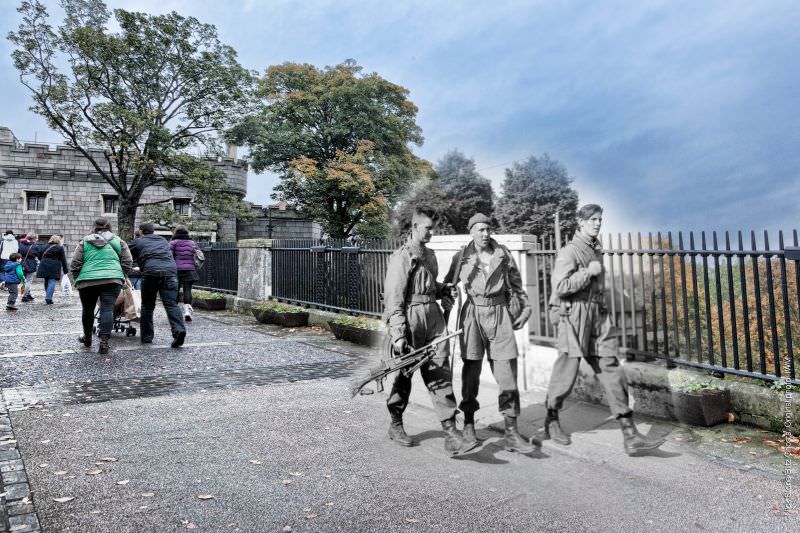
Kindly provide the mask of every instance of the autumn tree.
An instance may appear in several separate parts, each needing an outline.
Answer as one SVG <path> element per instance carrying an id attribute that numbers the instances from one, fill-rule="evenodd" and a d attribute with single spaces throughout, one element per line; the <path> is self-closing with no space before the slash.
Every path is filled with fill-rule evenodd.
<path id="1" fill-rule="evenodd" d="M 65 137 L 66 144 L 78 150 L 119 196 L 118 221 L 121 236 L 131 237 L 137 209 L 152 203 L 142 201 L 145 190 L 158 186 L 171 190 L 180 186 L 195 190 L 194 205 L 211 217 L 245 211 L 237 192 L 228 187 L 221 170 L 191 154 L 201 148 L 212 155 L 221 152 L 217 134 L 241 116 L 246 108 L 253 76 L 237 62 L 235 50 L 219 41 L 215 27 L 174 13 L 158 16 L 115 9 L 113 15 L 119 32 L 108 30 L 112 15 L 101 0 L 60 0 L 66 16 L 60 27 L 52 28 L 45 6 L 37 0 L 25 1 L 17 8 L 23 17 L 17 31 L 8 35 L 15 48 L 12 55 L 22 83 L 33 93 L 33 111 L 45 118 L 51 128 Z"/>
<path id="2" fill-rule="evenodd" d="M 491 182 L 476 171 L 474 159 L 465 157 L 459 150 L 451 150 L 433 167 L 438 178 L 438 184 L 447 206 L 444 214 L 455 233 L 468 233 L 467 222 L 472 215 L 479 212 L 491 217 L 494 210 L 493 192 Z"/>
<path id="3" fill-rule="evenodd" d="M 555 212 L 560 213 L 560 226 L 562 235 L 572 235 L 577 227 L 576 213 L 578 205 L 578 194 L 571 186 L 573 179 L 562 164 L 545 154 L 538 158 L 533 156 L 522 162 L 515 162 L 512 167 L 505 170 L 505 177 L 502 185 L 503 193 L 497 203 L 495 215 L 503 232 L 531 234 L 542 237 L 554 234 Z"/>
<path id="4" fill-rule="evenodd" d="M 280 175 L 281 183 L 275 187 L 274 199 L 285 200 L 320 223 L 326 233 L 335 238 L 342 238 L 354 234 L 375 236 L 375 228 L 386 231 L 388 212 L 419 174 L 421 162 L 411 151 L 410 144 L 422 145 L 423 137 L 415 121 L 417 108 L 408 98 L 408 90 L 386 80 L 375 73 L 367 74 L 351 59 L 341 64 L 320 69 L 308 64 L 286 63 L 269 67 L 259 84 L 257 94 L 261 101 L 259 110 L 229 132 L 231 141 L 249 146 L 252 167 L 257 173 L 268 169 Z"/>

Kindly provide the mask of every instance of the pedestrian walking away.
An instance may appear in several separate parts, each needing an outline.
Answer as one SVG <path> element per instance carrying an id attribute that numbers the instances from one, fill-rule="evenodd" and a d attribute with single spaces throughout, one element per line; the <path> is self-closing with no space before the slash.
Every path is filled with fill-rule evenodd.
<path id="1" fill-rule="evenodd" d="M 436 218 L 432 212 L 417 209 L 413 216 L 410 240 L 391 255 L 388 265 L 385 283 L 385 308 L 384 319 L 387 325 L 390 344 L 386 356 L 399 356 L 411 350 L 423 347 L 446 333 L 446 325 L 442 311 L 437 301 L 441 299 L 446 309 L 452 308 L 453 300 L 449 290 L 442 284 L 437 282 L 438 266 L 435 254 L 425 245 L 431 238 Z M 445 433 L 444 451 L 452 455 L 467 452 L 477 445 L 465 441 L 461 432 L 455 425 L 456 403 L 452 387 L 452 374 L 449 357 L 449 343 L 441 342 L 436 347 L 436 355 L 420 368 L 421 376 L 430 394 L 434 408 Z M 402 371 L 397 373 L 387 403 L 391 421 L 388 436 L 399 445 L 411 446 L 415 443 L 406 433 L 403 426 L 403 414 L 408 404 L 413 376 Z"/>
<path id="2" fill-rule="evenodd" d="M 125 282 L 125 277 L 132 267 L 131 254 L 127 244 L 112 232 L 110 222 L 104 218 L 95 219 L 93 232 L 83 238 L 78 244 L 73 252 L 69 268 L 75 282 L 75 287 L 79 292 L 82 308 L 82 325 L 83 333 L 78 340 L 89 348 L 92 343 L 92 328 L 94 323 L 95 309 L 99 299 L 100 308 L 99 333 L 100 341 L 98 353 L 105 354 L 109 353 L 109 341 L 114 318 L 114 306 Z"/>
<path id="3" fill-rule="evenodd" d="M 157 295 L 160 297 L 169 321 L 173 338 L 172 347 L 176 348 L 184 344 L 186 333 L 184 320 L 177 302 L 178 285 L 177 268 L 170 245 L 163 237 L 154 234 L 154 224 L 150 222 L 144 222 L 138 227 L 142 232 L 142 236 L 133 240 L 131 250 L 134 259 L 141 269 L 142 282 L 141 286 L 142 298 L 142 305 L 140 322 L 141 338 L 141 343 L 152 343 L 154 334 L 153 314 Z"/>
<path id="4" fill-rule="evenodd" d="M 546 400 L 547 413 L 544 424 L 545 436 L 562 445 L 570 445 L 571 437 L 560 426 L 559 412 L 573 388 L 582 358 L 588 362 L 604 389 L 611 412 L 619 422 L 624 436 L 624 449 L 629 455 L 659 447 L 664 439 L 651 440 L 640 434 L 634 424 L 630 407 L 627 382 L 618 357 L 619 333 L 605 303 L 604 268 L 602 262 L 602 249 L 598 237 L 602 221 L 603 208 L 594 204 L 587 204 L 577 212 L 579 228 L 572 240 L 558 251 L 551 279 L 552 293 L 549 305 L 551 319 L 557 326 L 557 342 L 558 356 L 554 364 Z"/>
<path id="5" fill-rule="evenodd" d="M 459 313 L 458 327 L 464 330 L 461 340 L 462 374 L 462 399 L 460 408 L 464 415 L 464 437 L 468 442 L 479 443 L 475 428 L 475 414 L 479 407 L 478 397 L 480 378 L 484 357 L 488 357 L 490 367 L 499 387 L 498 406 L 505 423 L 505 449 L 528 454 L 537 448 L 518 432 L 517 418 L 520 412 L 520 396 L 517 383 L 518 363 L 518 351 L 514 331 L 525 324 L 531 313 L 516 263 L 508 250 L 491 237 L 490 218 L 478 212 L 468 220 L 468 226 L 472 240 L 455 255 L 444 279 L 445 284 L 462 285 L 466 294 L 466 300 Z M 519 307 L 517 316 L 512 316 L 508 306 L 513 300 Z"/>
<path id="6" fill-rule="evenodd" d="M 31 293 L 32 283 L 36 275 L 41 251 L 38 242 L 38 235 L 34 232 L 30 232 L 18 242 L 19 252 L 23 258 L 22 265 L 25 278 L 25 288 L 24 293 L 21 299 L 22 302 L 29 302 L 35 300 Z"/>
<path id="7" fill-rule="evenodd" d="M 176 264 L 179 285 L 179 289 L 182 293 L 183 312 L 184 320 L 188 322 L 192 320 L 193 311 L 192 306 L 192 289 L 193 283 L 199 279 L 196 269 L 196 260 L 199 251 L 199 247 L 194 240 L 192 240 L 186 227 L 182 225 L 178 225 L 175 229 L 170 245 Z"/>
<path id="8" fill-rule="evenodd" d="M 57 283 L 66 276 L 69 270 L 67 264 L 65 251 L 62 245 L 61 237 L 57 235 L 52 235 L 42 253 L 36 274 L 38 278 L 42 278 L 44 282 L 45 292 L 45 303 L 49 305 L 53 304 L 53 298 Z"/>
<path id="9" fill-rule="evenodd" d="M 6 309 L 10 311 L 15 311 L 19 308 L 15 306 L 21 283 L 24 286 L 25 278 L 22 268 L 22 256 L 17 252 L 13 252 L 3 266 L 3 271 L 4 275 L 3 279 L 6 289 L 9 293 L 7 301 Z"/>
<path id="10" fill-rule="evenodd" d="M 5 263 L 9 260 L 11 254 L 19 251 L 19 247 L 18 242 L 12 230 L 8 230 L 4 232 L 2 239 L 0 239 L 0 270 L 4 267 Z"/>

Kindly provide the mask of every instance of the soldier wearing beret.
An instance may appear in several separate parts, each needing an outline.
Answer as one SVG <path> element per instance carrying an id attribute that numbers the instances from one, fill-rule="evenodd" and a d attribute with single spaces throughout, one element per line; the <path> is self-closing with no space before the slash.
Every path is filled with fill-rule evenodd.
<path id="1" fill-rule="evenodd" d="M 478 393 L 483 360 L 486 354 L 499 388 L 498 404 L 505 421 L 505 446 L 507 450 L 528 453 L 536 449 L 528 440 L 520 435 L 517 428 L 517 417 L 520 412 L 520 398 L 517 382 L 518 354 L 514 331 L 524 325 L 530 315 L 526 294 L 522 287 L 520 272 L 509 250 L 491 238 L 490 219 L 479 212 L 469 219 L 468 225 L 472 240 L 454 256 L 444 283 L 462 284 L 466 295 L 466 301 L 459 314 L 459 327 L 464 330 L 461 340 L 461 354 L 463 361 L 461 410 L 465 413 L 464 437 L 468 442 L 478 443 L 475 428 L 475 413 L 479 408 Z M 513 319 L 508 309 L 510 298 L 518 298 L 522 313 Z"/>
<path id="2" fill-rule="evenodd" d="M 437 300 L 441 299 L 444 306 L 448 309 L 454 304 L 449 290 L 436 281 L 438 274 L 438 265 L 434 252 L 427 247 L 436 219 L 434 213 L 424 210 L 417 210 L 413 216 L 410 240 L 394 253 L 389 261 L 385 283 L 385 317 L 392 353 L 399 356 L 408 350 L 422 347 L 446 333 L 446 324 Z M 456 403 L 452 387 L 452 373 L 449 360 L 449 343 L 443 342 L 436 346 L 436 355 L 420 368 L 422 378 L 429 391 L 436 413 L 445 432 L 445 451 L 452 455 L 468 451 L 477 445 L 467 443 L 455 425 Z M 404 430 L 402 417 L 410 396 L 412 381 L 410 376 L 398 371 L 387 404 L 391 419 L 389 437 L 399 445 L 411 447 L 414 443 Z"/>
<path id="3" fill-rule="evenodd" d="M 653 449 L 663 444 L 664 440 L 649 440 L 638 432 L 633 422 L 625 375 L 618 359 L 618 334 L 605 303 L 604 269 L 602 263 L 602 249 L 598 237 L 602 221 L 602 207 L 588 203 L 577 212 L 579 228 L 571 242 L 558 251 L 552 275 L 552 295 L 549 303 L 551 320 L 557 325 L 557 341 L 558 357 L 554 365 L 546 401 L 547 413 L 544 424 L 545 436 L 562 445 L 571 444 L 571 437 L 560 426 L 558 413 L 573 387 L 578 373 L 581 358 L 586 359 L 603 387 L 611 412 L 619 421 L 624 437 L 624 448 L 629 456 L 641 450 Z"/>

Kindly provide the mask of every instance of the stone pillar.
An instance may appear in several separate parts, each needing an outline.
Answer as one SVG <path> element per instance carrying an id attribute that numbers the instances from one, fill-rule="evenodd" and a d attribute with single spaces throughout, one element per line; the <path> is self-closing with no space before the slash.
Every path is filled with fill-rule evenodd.
<path id="1" fill-rule="evenodd" d="M 266 300 L 272 295 L 271 264 L 271 250 L 273 241 L 269 239 L 247 239 L 238 241 L 239 252 L 238 257 L 238 297 L 247 300 Z"/>
<path id="2" fill-rule="evenodd" d="M 536 275 L 532 268 L 533 264 L 532 256 L 527 253 L 535 248 L 535 242 L 534 237 L 529 235 L 509 234 L 492 235 L 496 241 L 508 248 L 520 271 L 523 286 L 532 305 L 533 287 L 537 280 Z M 439 281 L 442 281 L 448 270 L 451 262 L 456 253 L 471 240 L 470 235 L 441 235 L 433 237 L 428 245 L 436 254 L 439 267 Z M 520 360 L 520 366 L 521 386 L 523 390 L 528 390 L 528 360 L 530 326 L 526 326 L 515 332 Z M 450 318 L 449 328 L 453 329 L 456 324 L 455 312 Z"/>

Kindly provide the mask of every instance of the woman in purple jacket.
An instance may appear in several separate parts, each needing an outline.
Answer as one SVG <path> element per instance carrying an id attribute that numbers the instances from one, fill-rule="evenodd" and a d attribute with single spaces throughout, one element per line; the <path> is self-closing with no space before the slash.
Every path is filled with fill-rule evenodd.
<path id="1" fill-rule="evenodd" d="M 192 284 L 199 279 L 196 272 L 195 263 L 195 252 L 199 247 L 190 237 L 187 227 L 179 224 L 175 229 L 170 245 L 177 267 L 179 287 L 183 292 L 183 311 L 185 321 L 190 322 L 192 319 Z"/>

